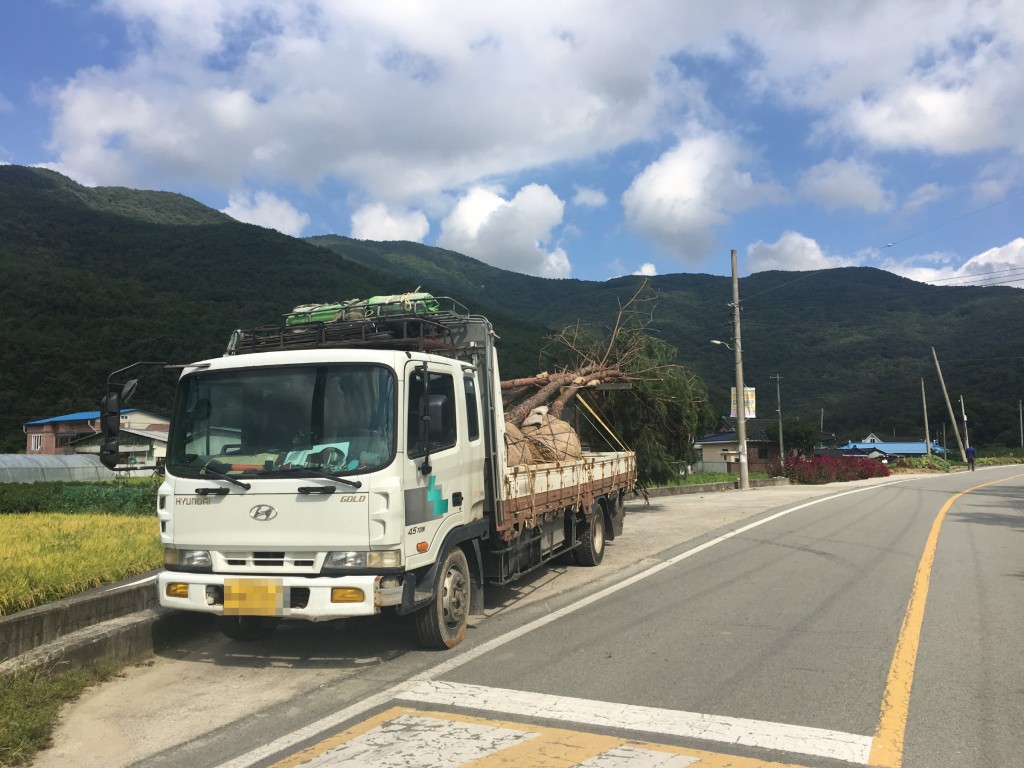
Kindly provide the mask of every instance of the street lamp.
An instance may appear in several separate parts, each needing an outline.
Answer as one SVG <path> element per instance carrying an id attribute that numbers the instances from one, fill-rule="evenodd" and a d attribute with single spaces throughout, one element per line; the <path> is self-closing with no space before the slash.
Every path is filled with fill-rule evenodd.
<path id="1" fill-rule="evenodd" d="M 735 348 L 722 340 L 711 340 L 712 344 L 724 346 L 729 349 L 734 351 L 736 364 L 737 420 L 737 427 L 736 431 L 738 450 L 738 459 L 740 474 L 740 490 L 749 489 L 749 473 L 747 459 L 746 428 L 745 420 L 745 395 L 742 365 L 742 353 L 737 332 L 736 344 Z"/>

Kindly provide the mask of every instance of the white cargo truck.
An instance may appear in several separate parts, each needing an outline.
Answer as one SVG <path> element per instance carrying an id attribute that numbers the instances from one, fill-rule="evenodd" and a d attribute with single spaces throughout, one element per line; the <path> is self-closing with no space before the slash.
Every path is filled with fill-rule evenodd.
<path id="1" fill-rule="evenodd" d="M 420 295 L 332 310 L 328 315 L 293 313 L 284 324 L 234 332 L 226 355 L 184 366 L 178 383 L 157 513 L 166 564 L 158 579 L 161 606 L 216 615 L 225 635 L 247 641 L 267 636 L 281 620 L 319 621 L 392 612 L 413 615 L 417 639 L 426 647 L 451 648 L 463 639 L 469 614 L 482 612 L 485 582 L 506 583 L 569 551 L 579 565 L 598 565 L 607 540 L 622 532 L 625 496 L 636 480 L 633 452 L 585 453 L 578 459 L 508 467 L 495 336 L 490 323 L 449 299 Z M 115 417 L 103 453 L 112 464 L 117 456 Z"/>

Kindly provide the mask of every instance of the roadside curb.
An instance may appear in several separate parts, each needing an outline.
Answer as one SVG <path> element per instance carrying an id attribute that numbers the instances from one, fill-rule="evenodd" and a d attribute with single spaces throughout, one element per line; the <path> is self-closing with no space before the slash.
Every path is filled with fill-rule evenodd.
<path id="1" fill-rule="evenodd" d="M 160 608 L 154 581 L 155 571 L 117 584 L 93 590 L 0 618 L 0 678 L 31 670 L 44 670 L 48 673 L 83 667 L 102 659 L 125 664 L 141 661 L 181 639 L 211 630 L 214 622 L 210 616 Z"/>
<path id="2" fill-rule="evenodd" d="M 159 603 L 153 580 L 156 571 L 112 585 L 88 591 L 0 618 L 0 661 L 13 658 L 89 626 L 154 607 Z"/>
<path id="3" fill-rule="evenodd" d="M 0 678 L 31 670 L 44 670 L 47 674 L 73 668 L 80 668 L 101 660 L 108 660 L 125 664 L 140 661 L 169 646 L 176 640 L 209 630 L 213 625 L 209 615 L 186 613 L 160 608 L 148 608 L 82 628 L 0 663 Z"/>
<path id="4" fill-rule="evenodd" d="M 722 482 L 698 484 L 679 486 L 670 486 L 647 489 L 645 494 L 649 497 L 716 492 L 735 490 L 739 490 L 739 480 Z M 762 479 L 753 479 L 749 481 L 751 488 L 786 486 L 790 485 L 790 481 L 783 477 Z M 644 494 L 634 491 L 635 498 L 642 498 Z"/>

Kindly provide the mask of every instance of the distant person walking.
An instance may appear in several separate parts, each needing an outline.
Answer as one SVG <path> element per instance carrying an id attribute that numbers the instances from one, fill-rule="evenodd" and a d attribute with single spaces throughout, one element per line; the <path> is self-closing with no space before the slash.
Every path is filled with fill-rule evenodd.
<path id="1" fill-rule="evenodd" d="M 973 471 L 975 470 L 976 455 L 977 456 L 975 448 L 971 445 L 966 448 L 966 456 L 968 465 L 970 470 Z"/>

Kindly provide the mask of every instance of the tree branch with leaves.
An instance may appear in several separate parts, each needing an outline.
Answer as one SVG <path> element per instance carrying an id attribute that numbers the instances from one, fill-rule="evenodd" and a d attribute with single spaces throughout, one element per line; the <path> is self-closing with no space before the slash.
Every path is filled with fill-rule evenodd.
<path id="1" fill-rule="evenodd" d="M 698 377 L 675 362 L 677 350 L 654 336 L 653 327 L 657 297 L 644 280 L 628 300 L 620 302 L 611 326 L 596 330 L 577 323 L 552 335 L 542 353 L 551 372 L 501 383 L 507 419 L 518 425 L 537 406 L 548 405 L 550 414 L 558 417 L 570 401 L 581 391 L 621 441 L 637 453 L 638 481 L 642 488 L 676 480 L 682 465 L 694 462 L 693 442 L 713 418 L 706 387 Z M 619 449 L 599 425 L 584 421 L 580 427 L 584 439 L 594 444 L 607 442 L 609 448 Z M 629 384 L 629 389 L 610 389 L 599 386 L 607 383 Z"/>

